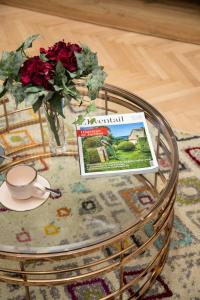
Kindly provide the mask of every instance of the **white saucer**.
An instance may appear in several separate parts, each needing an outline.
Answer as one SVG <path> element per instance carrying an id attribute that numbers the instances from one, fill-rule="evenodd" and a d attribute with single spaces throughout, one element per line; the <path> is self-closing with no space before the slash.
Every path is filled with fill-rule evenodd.
<path id="1" fill-rule="evenodd" d="M 6 182 L 2 182 L 4 183 L 0 186 L 0 203 L 7 208 L 11 210 L 18 211 L 25 211 L 34 209 L 41 205 L 48 199 L 50 192 L 48 191 L 41 197 L 43 198 L 38 198 L 34 197 L 34 196 L 28 199 L 24 200 L 17 199 L 13 198 L 9 191 L 7 187 Z M 37 181 L 42 185 L 48 188 L 50 188 L 50 185 L 48 181 L 43 177 L 39 175 L 37 177 Z"/>

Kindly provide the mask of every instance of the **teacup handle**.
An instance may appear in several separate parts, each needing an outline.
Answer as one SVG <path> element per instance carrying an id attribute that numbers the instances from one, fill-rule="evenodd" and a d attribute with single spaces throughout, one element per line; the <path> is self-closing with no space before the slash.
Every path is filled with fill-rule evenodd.
<path id="1" fill-rule="evenodd" d="M 46 191 L 46 188 L 39 183 L 38 182 L 34 182 L 32 185 L 33 189 L 32 193 L 34 194 L 31 196 L 35 196 L 35 195 L 39 197 L 42 197 Z"/>

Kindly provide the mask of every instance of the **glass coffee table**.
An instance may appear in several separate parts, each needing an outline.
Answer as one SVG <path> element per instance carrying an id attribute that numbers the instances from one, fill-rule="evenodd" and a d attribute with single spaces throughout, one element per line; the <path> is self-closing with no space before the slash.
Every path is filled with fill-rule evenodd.
<path id="1" fill-rule="evenodd" d="M 178 153 L 175 137 L 169 125 L 160 113 L 145 101 L 131 93 L 111 85 L 105 85 L 99 95 L 95 115 L 144 111 L 148 122 L 156 154 L 160 167 L 158 172 L 138 175 L 129 174 L 118 176 L 111 176 L 86 178 L 80 176 L 79 160 L 75 128 L 73 124 L 74 118 L 87 106 L 87 97 L 85 87 L 80 82 L 79 87 L 81 92 L 85 97 L 85 104 L 81 107 L 72 104 L 66 111 L 67 152 L 55 155 L 48 152 L 48 133 L 44 115 L 42 111 L 36 116 L 30 107 L 20 107 L 16 110 L 13 99 L 2 99 L 0 105 L 0 143 L 5 150 L 5 154 L 11 158 L 0 161 L 0 180 L 2 185 L 6 171 L 13 165 L 24 163 L 32 166 L 38 170 L 38 174 L 46 179 L 51 187 L 59 189 L 60 196 L 51 195 L 42 203 L 33 209 L 22 211 L 14 211 L 7 208 L 5 198 L 0 207 L 0 281 L 25 286 L 27 299 L 30 299 L 29 286 L 36 286 L 68 285 L 97 278 L 107 278 L 110 282 L 114 278 L 115 283 L 104 296 L 96 299 L 130 299 L 130 288 L 134 299 L 140 298 L 152 285 L 164 266 L 169 247 L 170 237 L 173 221 L 173 208 L 176 192 L 178 173 Z M 137 270 L 133 279 L 127 280 L 124 275 L 130 265 Z M 139 273 L 136 268 L 142 261 L 142 268 Z"/>

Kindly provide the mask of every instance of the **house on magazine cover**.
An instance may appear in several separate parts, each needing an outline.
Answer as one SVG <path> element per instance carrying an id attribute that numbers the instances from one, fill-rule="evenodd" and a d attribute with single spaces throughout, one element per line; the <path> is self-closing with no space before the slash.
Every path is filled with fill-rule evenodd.
<path id="1" fill-rule="evenodd" d="M 145 129 L 141 127 L 141 128 L 132 129 L 132 130 L 128 138 L 129 141 L 132 142 L 135 146 L 136 142 L 137 144 L 138 138 L 142 138 L 145 137 Z"/>

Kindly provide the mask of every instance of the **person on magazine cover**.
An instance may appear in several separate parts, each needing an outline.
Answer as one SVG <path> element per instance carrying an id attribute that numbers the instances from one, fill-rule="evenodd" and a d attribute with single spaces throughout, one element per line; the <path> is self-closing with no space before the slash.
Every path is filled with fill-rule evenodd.
<path id="1" fill-rule="evenodd" d="M 112 146 L 105 138 L 101 138 L 100 142 L 102 146 L 104 146 L 108 148 L 109 152 L 113 158 L 117 159 L 118 161 L 119 159 L 116 154 L 115 150 Z"/>

